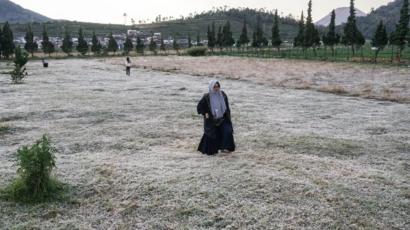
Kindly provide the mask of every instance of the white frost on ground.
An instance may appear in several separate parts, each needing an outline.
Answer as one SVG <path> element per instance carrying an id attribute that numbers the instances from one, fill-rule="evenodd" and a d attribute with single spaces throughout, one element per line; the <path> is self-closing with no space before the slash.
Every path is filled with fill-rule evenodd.
<path id="1" fill-rule="evenodd" d="M 224 78 L 249 81 L 260 84 L 297 89 L 308 89 L 316 91 L 370 98 L 407 103 L 410 103 L 410 68 L 402 67 L 389 67 L 377 65 L 365 64 L 339 63 L 298 60 L 280 59 L 264 59 L 237 57 L 201 57 L 195 58 L 180 56 L 150 56 L 146 57 L 140 57 L 131 59 L 135 67 L 157 70 L 169 72 L 203 76 L 220 76 Z M 123 63 L 123 59 L 106 59 L 110 63 Z"/>
<path id="2" fill-rule="evenodd" d="M 358 228 L 381 229 L 410 229 L 410 106 L 406 104 L 349 97 L 312 91 L 274 88 L 270 85 L 248 81 L 226 80 L 220 82 L 230 98 L 238 152 L 210 157 L 195 152 L 202 133 L 202 120 L 196 113 L 196 104 L 207 88 L 208 77 L 139 70 L 132 70 L 132 77 L 126 77 L 122 66 L 109 64 L 103 60 L 64 60 L 50 62 L 50 68 L 42 69 L 39 62 L 30 62 L 28 68 L 30 75 L 22 85 L 12 85 L 8 75 L 0 75 L 0 123 L 9 127 L 9 132 L 0 134 L 0 185 L 5 187 L 15 176 L 14 153 L 19 146 L 32 143 L 44 133 L 48 133 L 57 148 L 57 176 L 72 187 L 71 200 L 64 202 L 29 206 L 0 201 L 0 228 L 124 229 L 229 229 L 272 228 L 345 229 Z"/>

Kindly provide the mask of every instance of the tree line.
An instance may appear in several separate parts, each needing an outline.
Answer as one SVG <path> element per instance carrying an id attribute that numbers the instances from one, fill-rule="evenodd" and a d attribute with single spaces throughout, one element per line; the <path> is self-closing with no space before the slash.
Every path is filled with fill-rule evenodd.
<path id="1" fill-rule="evenodd" d="M 293 46 L 301 48 L 304 52 L 308 49 L 312 49 L 316 55 L 316 49 L 322 45 L 331 49 L 334 56 L 334 47 L 340 44 L 350 47 L 352 53 L 354 54 L 363 47 L 366 41 L 363 35 L 357 26 L 356 14 L 354 4 L 354 0 L 350 0 L 350 15 L 346 24 L 344 25 L 342 35 L 336 32 L 335 16 L 335 11 L 331 11 L 331 20 L 325 31 L 321 34 L 314 24 L 312 17 L 312 0 L 309 0 L 306 19 L 303 10 L 298 25 L 298 32 L 293 41 Z M 244 48 L 248 47 L 259 48 L 269 47 L 270 46 L 279 51 L 283 42 L 280 35 L 280 26 L 282 21 L 287 19 L 281 19 L 278 15 L 278 10 L 272 15 L 273 25 L 271 29 L 270 42 L 263 30 L 264 21 L 262 13 L 258 14 L 255 20 L 252 18 L 253 31 L 250 39 L 248 34 L 249 18 L 244 17 L 242 31 L 238 39 L 234 40 L 230 20 L 226 21 L 224 25 L 216 26 L 214 22 L 208 26 L 207 32 L 208 48 L 213 52 L 216 47 L 222 50 L 226 48 L 231 50 L 234 45 L 238 48 Z M 90 46 L 84 37 L 83 30 L 80 28 L 78 32 L 78 44 L 75 46 L 70 34 L 66 29 L 65 31 L 61 47 L 56 47 L 54 43 L 50 41 L 47 31 L 46 25 L 43 26 L 41 48 L 44 53 L 50 55 L 55 52 L 59 48 L 68 55 L 75 51 L 83 55 L 91 51 L 95 55 L 99 55 L 103 52 L 112 52 L 115 54 L 119 49 L 118 44 L 112 33 L 109 34 L 107 47 L 103 47 L 94 31 L 92 37 Z M 388 45 L 396 48 L 397 57 L 400 59 L 403 51 L 410 40 L 409 23 L 410 18 L 408 6 L 408 0 L 404 0 L 401 10 L 400 19 L 393 33 L 387 34 L 385 25 L 383 21 L 378 22 L 378 26 L 371 43 L 375 50 L 375 61 L 380 51 Z M 15 45 L 13 39 L 13 33 L 8 22 L 0 30 L 0 57 L 7 59 L 14 53 Z M 28 24 L 25 37 L 26 42 L 24 49 L 33 55 L 39 50 L 39 45 L 34 39 L 34 35 L 30 25 Z M 123 53 L 127 54 L 135 49 L 137 53 L 144 53 L 145 46 L 143 41 L 138 37 L 134 48 L 131 38 L 127 37 L 124 44 Z M 149 50 L 156 54 L 159 45 L 159 50 L 165 51 L 166 47 L 164 43 L 163 37 L 158 45 L 152 38 L 148 46 Z M 175 38 L 171 47 L 179 53 L 180 46 Z M 188 47 L 192 46 L 191 34 L 188 34 Z M 199 34 L 197 36 L 197 45 L 201 45 L 201 40 Z"/>
<path id="2" fill-rule="evenodd" d="M 90 52 L 96 55 L 100 55 L 104 52 L 111 52 L 115 54 L 120 49 L 117 41 L 111 32 L 109 35 L 106 47 L 104 47 L 94 31 L 93 32 L 90 45 L 85 38 L 82 27 L 78 31 L 78 40 L 76 46 L 74 43 L 70 32 L 66 29 L 62 38 L 62 45 L 56 48 L 56 44 L 51 41 L 45 24 L 43 25 L 43 29 L 41 37 L 41 42 L 40 44 L 35 40 L 33 31 L 30 25 L 28 24 L 24 38 L 26 42 L 23 48 L 33 57 L 35 52 L 41 51 L 45 54 L 50 56 L 60 48 L 62 52 L 66 53 L 69 56 L 76 51 L 82 55 L 85 55 Z M 0 58 L 2 57 L 6 59 L 13 55 L 16 47 L 14 43 L 13 33 L 8 22 L 6 22 L 2 30 L 0 27 Z M 139 54 L 143 54 L 146 47 L 143 40 L 139 37 L 136 38 L 136 44 L 134 45 L 131 37 L 127 36 L 123 45 L 123 53 L 127 55 L 134 50 Z M 162 37 L 161 38 L 158 45 L 153 39 L 154 35 L 152 33 L 152 38 L 148 45 L 148 50 L 156 54 L 157 54 L 158 50 L 165 52 L 167 48 Z M 180 45 L 175 38 L 173 41 L 172 47 L 179 55 Z M 197 41 L 197 46 L 203 45 L 199 34 L 198 32 L 196 39 Z M 188 47 L 192 46 L 191 34 L 188 34 Z"/>
<path id="3" fill-rule="evenodd" d="M 319 31 L 315 26 L 312 19 L 312 0 L 309 0 L 306 19 L 303 10 L 298 25 L 298 32 L 293 41 L 293 46 L 301 48 L 304 52 L 308 49 L 312 49 L 316 55 L 316 48 L 322 45 L 331 49 L 334 56 L 335 46 L 341 44 L 350 48 L 353 55 L 361 49 L 366 42 L 365 38 L 357 26 L 357 22 L 355 8 L 354 0 L 350 0 L 350 14 L 347 21 L 344 25 L 342 34 L 336 33 L 335 10 L 331 11 L 331 21 L 322 35 L 320 35 Z M 409 4 L 408 0 L 404 0 L 401 10 L 400 19 L 395 30 L 391 34 L 387 34 L 386 27 L 383 21 L 379 21 L 377 29 L 372 39 L 371 44 L 375 51 L 375 61 L 377 59 L 379 52 L 389 45 L 396 48 L 397 59 L 400 59 L 407 43 L 410 47 L 410 35 L 409 22 L 410 18 L 409 11 Z M 269 42 L 263 32 L 261 18 L 259 14 L 256 19 L 251 40 L 248 36 L 247 19 L 244 20 L 242 32 L 238 40 L 234 43 L 237 48 L 245 47 L 262 48 L 269 46 Z M 221 50 L 224 48 L 231 48 L 233 44 L 230 31 L 224 29 L 229 29 L 229 20 L 223 28 L 220 35 L 221 27 L 219 27 L 217 36 L 215 33 L 215 27 L 214 23 L 208 26 L 208 46 L 212 51 L 217 45 Z M 277 9 L 274 14 L 270 46 L 279 50 L 283 42 L 280 36 L 280 20 Z"/>

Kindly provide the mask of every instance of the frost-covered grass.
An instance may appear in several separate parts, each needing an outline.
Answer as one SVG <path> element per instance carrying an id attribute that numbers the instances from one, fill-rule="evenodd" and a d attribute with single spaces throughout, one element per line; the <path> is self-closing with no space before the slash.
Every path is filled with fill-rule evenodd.
<path id="1" fill-rule="evenodd" d="M 0 228 L 85 229 L 267 229 L 294 228 L 323 229 L 410 229 L 410 107 L 406 104 L 366 99 L 306 90 L 298 90 L 272 86 L 267 79 L 245 81 L 225 78 L 220 82 L 230 98 L 238 152 L 208 157 L 195 152 L 202 133 L 202 120 L 196 113 L 196 104 L 207 88 L 208 77 L 132 69 L 132 76 L 127 78 L 122 66 L 107 64 L 113 60 L 61 60 L 50 62 L 50 68 L 43 69 L 40 62 L 31 62 L 28 67 L 29 76 L 22 85 L 12 85 L 8 75 L 0 75 L 0 121 L 14 130 L 0 136 L 0 188 L 15 179 L 15 151 L 22 145 L 31 143 L 47 132 L 58 150 L 56 175 L 61 181 L 70 185 L 70 198 L 66 201 L 33 205 L 24 205 L 0 200 Z M 401 73 L 405 70 L 389 69 L 373 72 L 394 71 Z M 321 63 L 314 69 L 320 69 L 329 64 Z M 192 58 L 194 63 L 203 59 Z M 334 69 L 341 72 L 349 70 Z"/>
<path id="2" fill-rule="evenodd" d="M 133 58 L 133 62 L 136 67 L 175 73 L 183 73 L 193 75 L 222 77 L 226 79 L 232 79 L 250 81 L 255 83 L 279 87 L 298 89 L 310 89 L 310 90 L 350 96 L 383 100 L 405 103 L 410 103 L 410 68 L 404 67 L 388 67 L 380 65 L 324 62 L 297 60 L 275 59 L 262 59 L 239 57 L 206 57 L 196 58 L 171 56 L 167 57 L 159 57 L 152 56 L 148 57 Z M 107 62 L 114 63 L 123 63 L 123 59 L 111 59 Z"/>

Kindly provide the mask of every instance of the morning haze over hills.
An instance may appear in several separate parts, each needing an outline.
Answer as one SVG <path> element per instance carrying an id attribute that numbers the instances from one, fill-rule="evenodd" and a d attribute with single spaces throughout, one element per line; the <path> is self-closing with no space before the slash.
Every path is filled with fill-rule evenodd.
<path id="1" fill-rule="evenodd" d="M 80 27 L 84 29 L 86 35 L 90 35 L 94 31 L 100 35 L 105 35 L 111 32 L 116 33 L 123 32 L 131 28 L 151 32 L 160 32 L 166 36 L 186 37 L 188 33 L 194 36 L 199 35 L 205 37 L 207 27 L 210 23 L 214 22 L 218 25 L 222 24 L 229 19 L 234 37 L 239 37 L 242 27 L 244 18 L 246 18 L 251 33 L 256 23 L 256 16 L 260 14 L 264 25 L 264 33 L 269 37 L 271 33 L 271 29 L 273 20 L 273 11 L 262 11 L 248 8 L 232 9 L 221 8 L 188 17 L 175 19 L 159 20 L 155 22 L 143 24 L 136 24 L 131 26 L 80 22 L 64 20 L 54 20 L 22 7 L 8 0 L 0 0 L 0 23 L 8 21 L 12 24 L 12 28 L 16 35 L 24 34 L 26 29 L 26 23 L 33 23 L 33 29 L 34 33 L 40 35 L 42 28 L 39 23 L 46 22 L 50 35 L 55 36 L 61 36 L 66 28 L 74 33 L 76 33 Z M 356 12 L 359 29 L 363 32 L 364 36 L 369 39 L 374 34 L 378 21 L 383 20 L 386 25 L 388 33 L 393 31 L 400 15 L 400 10 L 403 0 L 396 0 L 386 5 L 374 10 L 367 15 L 358 8 Z M 281 18 L 281 36 L 286 39 L 291 39 L 296 36 L 298 29 L 298 23 L 299 17 L 295 18 L 287 16 Z M 349 8 L 346 7 L 336 8 L 336 25 L 340 25 L 346 22 L 349 14 Z M 315 23 L 316 25 L 324 27 L 328 25 L 330 21 L 330 14 Z M 301 10 L 305 8 L 305 6 L 301 6 Z M 320 29 L 322 32 L 325 28 Z"/>

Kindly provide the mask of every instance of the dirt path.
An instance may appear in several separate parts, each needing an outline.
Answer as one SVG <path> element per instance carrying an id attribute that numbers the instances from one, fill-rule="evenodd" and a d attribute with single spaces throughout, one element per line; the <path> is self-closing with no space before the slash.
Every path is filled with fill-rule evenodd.
<path id="1" fill-rule="evenodd" d="M 410 107 L 406 104 L 342 96 L 306 90 L 285 89 L 241 80 L 223 80 L 222 85 L 231 102 L 238 151 L 232 154 L 207 157 L 195 151 L 202 132 L 202 120 L 196 113 L 196 104 L 207 88 L 208 77 L 139 70 L 132 70 L 132 77 L 126 78 L 123 67 L 96 60 L 66 60 L 50 62 L 50 69 L 40 68 L 40 63 L 32 62 L 29 66 L 30 77 L 21 85 L 10 85 L 8 76 L 0 75 L 0 123 L 10 129 L 0 134 L 0 186 L 9 183 L 15 176 L 14 153 L 19 146 L 31 143 L 48 132 L 59 151 L 57 155 L 57 176 L 72 186 L 71 198 L 68 202 L 29 206 L 0 201 L 0 225 L 5 228 L 18 227 L 101 229 L 173 229 L 188 228 L 192 229 L 285 228 L 369 228 L 373 229 L 410 228 Z"/>

